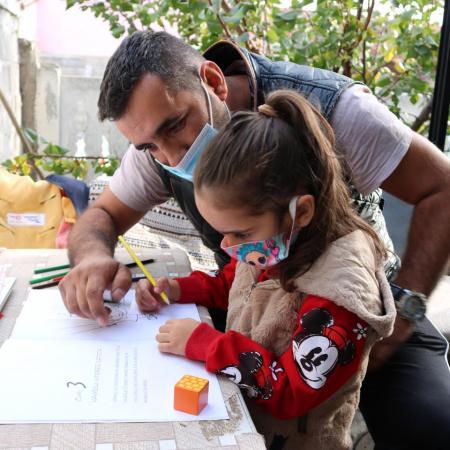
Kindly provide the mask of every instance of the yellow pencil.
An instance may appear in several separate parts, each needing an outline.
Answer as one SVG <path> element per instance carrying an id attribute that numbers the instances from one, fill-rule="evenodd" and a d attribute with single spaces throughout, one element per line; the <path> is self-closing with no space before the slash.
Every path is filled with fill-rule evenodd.
<path id="1" fill-rule="evenodd" d="M 152 275 L 140 260 L 134 251 L 130 246 L 125 240 L 122 235 L 119 235 L 118 238 L 119 241 L 127 251 L 142 271 L 146 277 L 155 288 L 156 286 L 156 281 Z M 160 293 L 161 298 L 163 299 L 165 303 L 170 304 L 170 302 L 165 292 L 164 291 Z"/>

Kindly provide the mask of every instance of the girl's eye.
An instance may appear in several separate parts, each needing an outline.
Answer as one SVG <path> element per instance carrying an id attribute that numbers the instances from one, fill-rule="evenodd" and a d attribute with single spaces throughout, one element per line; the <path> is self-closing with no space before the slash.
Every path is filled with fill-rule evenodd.
<path id="1" fill-rule="evenodd" d="M 249 237 L 249 233 L 235 233 L 233 234 L 236 239 L 245 239 Z"/>

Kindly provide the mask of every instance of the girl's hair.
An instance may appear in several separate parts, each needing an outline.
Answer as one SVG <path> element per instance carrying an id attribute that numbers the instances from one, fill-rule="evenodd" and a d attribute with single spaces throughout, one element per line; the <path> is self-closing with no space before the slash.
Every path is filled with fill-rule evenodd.
<path id="1" fill-rule="evenodd" d="M 296 195 L 311 194 L 315 199 L 315 213 L 310 224 L 301 230 L 295 243 L 291 248 L 289 257 L 279 265 L 280 280 L 284 289 L 291 292 L 294 288 L 293 279 L 308 270 L 311 265 L 324 251 L 331 242 L 357 229 L 361 229 L 372 238 L 378 262 L 385 258 L 385 249 L 377 234 L 352 208 L 347 186 L 344 181 L 341 166 L 334 150 L 334 135 L 331 127 L 319 111 L 297 92 L 288 90 L 281 90 L 272 93 L 267 97 L 266 104 L 259 107 L 259 112 L 239 112 L 234 114 L 231 120 L 218 134 L 205 150 L 197 165 L 194 177 L 195 189 L 210 188 L 217 190 L 216 204 L 221 207 L 246 207 L 250 214 L 258 215 L 272 210 L 279 218 L 280 222 L 288 210 L 289 201 Z"/>

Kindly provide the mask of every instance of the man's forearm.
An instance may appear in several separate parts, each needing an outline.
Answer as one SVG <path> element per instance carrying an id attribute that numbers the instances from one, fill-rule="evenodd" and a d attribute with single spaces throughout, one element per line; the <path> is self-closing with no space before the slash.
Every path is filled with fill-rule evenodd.
<path id="1" fill-rule="evenodd" d="M 100 208 L 89 208 L 80 218 L 75 225 L 69 236 L 69 244 L 68 249 L 69 259 L 72 266 L 78 264 L 86 255 L 95 253 L 102 254 L 113 255 L 117 236 L 114 223 L 109 214 Z"/>
<path id="2" fill-rule="evenodd" d="M 447 189 L 433 195 L 426 197 L 415 205 L 409 233 L 407 247 L 402 263 L 402 267 L 395 281 L 398 285 L 429 295 L 435 286 L 449 262 L 450 250 L 450 185 Z"/>

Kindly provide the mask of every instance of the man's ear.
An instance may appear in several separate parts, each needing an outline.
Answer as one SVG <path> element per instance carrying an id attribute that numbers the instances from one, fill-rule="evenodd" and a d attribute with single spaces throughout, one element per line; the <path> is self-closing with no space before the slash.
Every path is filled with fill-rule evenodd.
<path id="1" fill-rule="evenodd" d="M 228 89 L 224 74 L 223 73 L 218 65 L 212 61 L 206 61 L 201 64 L 199 72 L 201 78 L 207 87 L 211 88 L 213 92 L 221 101 L 225 101 L 228 95 Z"/>
<path id="2" fill-rule="evenodd" d="M 313 196 L 309 194 L 303 195 L 298 198 L 297 203 L 295 223 L 298 228 L 303 228 L 309 225 L 314 216 L 315 212 L 315 200 Z"/>

